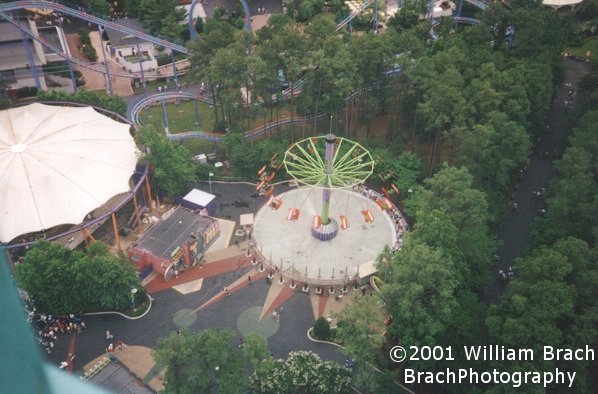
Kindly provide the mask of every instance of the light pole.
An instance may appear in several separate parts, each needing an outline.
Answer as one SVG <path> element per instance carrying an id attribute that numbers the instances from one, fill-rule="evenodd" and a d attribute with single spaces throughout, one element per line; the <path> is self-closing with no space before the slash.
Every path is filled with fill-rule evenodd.
<path id="1" fill-rule="evenodd" d="M 136 311 L 135 300 L 135 294 L 137 293 L 138 289 L 136 288 L 132 288 L 131 291 L 131 298 L 132 302 L 133 310 Z"/>
<path id="2" fill-rule="evenodd" d="M 209 185 L 210 195 L 212 192 L 212 177 L 215 175 L 211 172 L 207 175 L 209 175 Z"/>

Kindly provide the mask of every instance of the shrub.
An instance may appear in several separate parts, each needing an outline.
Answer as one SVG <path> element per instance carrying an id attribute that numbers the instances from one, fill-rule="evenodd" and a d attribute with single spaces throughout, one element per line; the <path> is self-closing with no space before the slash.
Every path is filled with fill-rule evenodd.
<path id="1" fill-rule="evenodd" d="M 82 28 L 78 31 L 80 39 L 82 45 L 91 45 L 90 34 L 89 30 L 86 28 Z"/>
<path id="2" fill-rule="evenodd" d="M 314 336 L 316 339 L 325 340 L 329 340 L 331 336 L 331 331 L 329 322 L 324 317 L 320 317 L 315 323 L 313 328 L 313 332 Z"/>
<path id="3" fill-rule="evenodd" d="M 73 94 L 69 94 L 61 91 L 45 92 L 40 91 L 37 95 L 38 100 L 55 101 L 67 101 L 91 105 L 106 109 L 126 117 L 127 104 L 120 96 L 107 96 L 96 92 L 92 92 L 84 90 L 79 90 Z"/>
<path id="4" fill-rule="evenodd" d="M 82 47 L 82 51 L 85 56 L 89 61 L 93 62 L 97 61 L 97 53 L 95 49 L 90 45 L 86 45 Z"/>
<path id="5" fill-rule="evenodd" d="M 36 87 L 32 86 L 28 86 L 24 87 L 21 87 L 16 90 L 17 98 L 22 98 L 35 96 L 38 92 L 40 90 Z"/>

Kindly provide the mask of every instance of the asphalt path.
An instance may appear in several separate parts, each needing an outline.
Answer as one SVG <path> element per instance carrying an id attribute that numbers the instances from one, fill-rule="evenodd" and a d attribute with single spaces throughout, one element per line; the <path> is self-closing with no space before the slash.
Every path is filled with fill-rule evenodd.
<path id="1" fill-rule="evenodd" d="M 75 350 L 74 371 L 80 369 L 86 364 L 105 352 L 108 343 L 105 339 L 105 331 L 109 330 L 114 336 L 114 340 L 122 339 L 126 344 L 154 347 L 158 339 L 166 336 L 180 328 L 174 316 L 180 310 L 194 310 L 221 291 L 224 286 L 244 275 L 248 268 L 204 279 L 202 289 L 191 294 L 183 295 L 171 289 L 159 292 L 153 295 L 154 299 L 150 312 L 139 320 L 129 320 L 117 315 L 102 315 L 84 316 L 88 328 L 75 338 Z M 307 330 L 313 326 L 314 320 L 310 301 L 308 296 L 298 292 L 284 304 L 284 312 L 281 318 L 277 332 L 268 339 L 269 350 L 276 358 L 286 358 L 290 351 L 299 350 L 311 350 L 325 359 L 343 362 L 345 358 L 335 346 L 312 342 L 307 337 Z M 230 327 L 237 331 L 237 319 L 241 313 L 249 308 L 263 306 L 265 301 L 269 286 L 265 280 L 261 280 L 195 313 L 196 321 L 188 327 L 194 332 L 212 327 Z M 253 184 L 241 183 L 237 184 L 212 182 L 211 191 L 219 198 L 214 216 L 238 222 L 240 214 L 256 212 L 267 199 L 258 195 Z M 56 365 L 63 361 L 69 350 L 69 337 L 62 333 L 49 360 Z M 196 186 L 205 191 L 210 191 L 209 182 L 201 182 Z M 288 186 L 278 185 L 276 191 L 278 193 L 288 190 Z M 231 243 L 243 239 L 232 236 Z"/>
<path id="2" fill-rule="evenodd" d="M 575 102 L 575 97 L 569 100 L 568 95 L 570 89 L 566 84 L 572 84 L 574 89 L 588 69 L 587 64 L 569 59 L 565 59 L 565 74 L 563 84 L 559 87 L 552 104 L 545 134 L 535 145 L 527 166 L 522 172 L 515 191 L 512 196 L 512 201 L 518 204 L 518 211 L 511 210 L 506 216 L 499 234 L 501 245 L 497 251 L 498 258 L 495 266 L 496 278 L 490 290 L 491 301 L 496 302 L 505 290 L 505 281 L 501 280 L 498 275 L 499 268 L 506 272 L 509 266 L 513 266 L 516 274 L 519 269 L 516 259 L 524 255 L 531 242 L 530 228 L 533 222 L 538 216 L 538 209 L 547 209 L 544 196 L 534 197 L 533 192 L 542 192 L 542 188 L 547 189 L 550 180 L 555 174 L 553 162 L 561 157 L 567 146 L 568 118 L 568 110 Z"/>

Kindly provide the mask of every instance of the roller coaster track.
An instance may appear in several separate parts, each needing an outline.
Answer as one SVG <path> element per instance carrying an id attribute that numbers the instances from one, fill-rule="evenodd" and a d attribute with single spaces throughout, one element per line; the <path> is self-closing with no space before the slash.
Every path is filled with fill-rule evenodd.
<path id="1" fill-rule="evenodd" d="M 482 10 L 485 10 L 488 6 L 487 4 L 481 1 L 477 0 L 464 0 L 468 3 L 473 5 Z"/>
<path id="2" fill-rule="evenodd" d="M 278 127 L 294 123 L 308 123 L 312 122 L 317 118 L 323 116 L 323 112 L 315 116 L 310 116 L 296 117 L 293 119 L 288 118 L 282 119 L 277 122 L 272 122 L 243 133 L 243 137 L 248 140 L 252 140 L 272 131 Z M 216 133 L 197 131 L 184 132 L 186 133 L 168 134 L 167 136 L 170 141 L 184 141 L 182 140 L 197 138 L 206 140 L 217 143 L 221 142 L 225 135 Z"/>
<path id="3" fill-rule="evenodd" d="M 1 11 L 0 12 L 0 16 L 31 38 L 48 48 L 63 59 L 68 60 L 82 67 L 99 73 L 106 74 L 105 66 L 100 63 L 89 63 L 73 57 L 70 57 L 60 49 L 26 28 L 15 20 L 9 15 Z M 110 75 L 133 79 L 141 77 L 139 75 L 130 73 L 114 72 L 110 71 Z M 160 74 L 146 73 L 145 78 L 160 78 L 168 75 Z"/>
<path id="4" fill-rule="evenodd" d="M 169 92 L 159 93 L 147 96 L 140 96 L 140 98 L 130 104 L 127 110 L 127 116 L 128 120 L 135 124 L 141 124 L 139 117 L 140 111 L 154 102 L 178 100 L 181 99 L 188 99 L 200 101 L 210 105 L 214 104 L 213 100 L 201 97 L 196 94 L 185 92 Z"/>
<path id="5" fill-rule="evenodd" d="M 365 0 L 360 6 L 360 7 L 352 12 L 347 17 L 337 24 L 335 31 L 338 31 L 348 24 L 356 17 L 360 14 L 375 1 L 373 0 Z"/>
<path id="6" fill-rule="evenodd" d="M 173 92 L 175 91 L 155 94 L 150 96 L 141 96 L 140 99 L 130 104 L 127 113 L 127 118 L 134 124 L 141 124 L 139 115 L 142 110 L 155 102 L 179 100 L 197 100 L 210 105 L 214 104 L 212 100 L 207 98 L 199 97 L 195 94 L 187 92 Z M 312 122 L 315 118 L 319 118 L 323 113 L 313 116 L 296 117 L 292 120 L 288 118 L 258 127 L 243 134 L 245 139 L 250 140 L 257 138 L 280 126 L 286 125 L 292 123 L 305 123 Z M 173 134 L 167 133 L 168 139 L 172 141 L 180 141 L 188 139 L 201 139 L 217 143 L 221 142 L 223 135 L 218 133 L 199 131 L 190 131 L 188 132 Z"/>
<path id="7" fill-rule="evenodd" d="M 0 4 L 0 11 L 3 13 L 31 8 L 49 9 L 58 12 L 75 17 L 100 26 L 121 32 L 147 42 L 170 49 L 174 51 L 189 54 L 189 50 L 184 46 L 153 36 L 142 31 L 123 26 L 117 23 L 100 18 L 89 14 L 85 12 L 76 10 L 57 3 L 45 1 L 16 1 L 14 2 L 4 3 Z M 4 19 L 6 14 L 3 14 Z"/>

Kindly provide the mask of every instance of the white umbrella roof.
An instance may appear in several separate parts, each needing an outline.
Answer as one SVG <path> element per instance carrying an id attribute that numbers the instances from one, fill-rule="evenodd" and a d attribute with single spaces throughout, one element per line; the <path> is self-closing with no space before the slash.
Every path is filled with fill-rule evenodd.
<path id="1" fill-rule="evenodd" d="M 129 132 L 129 125 L 115 121 L 97 112 L 92 107 L 61 107 L 37 104 L 0 111 L 0 242 L 6 243 L 23 234 L 47 229 L 60 224 L 76 224 L 82 222 L 86 214 L 103 204 L 115 195 L 129 190 L 129 181 L 135 170 L 137 161 L 137 150 L 134 140 Z"/>

